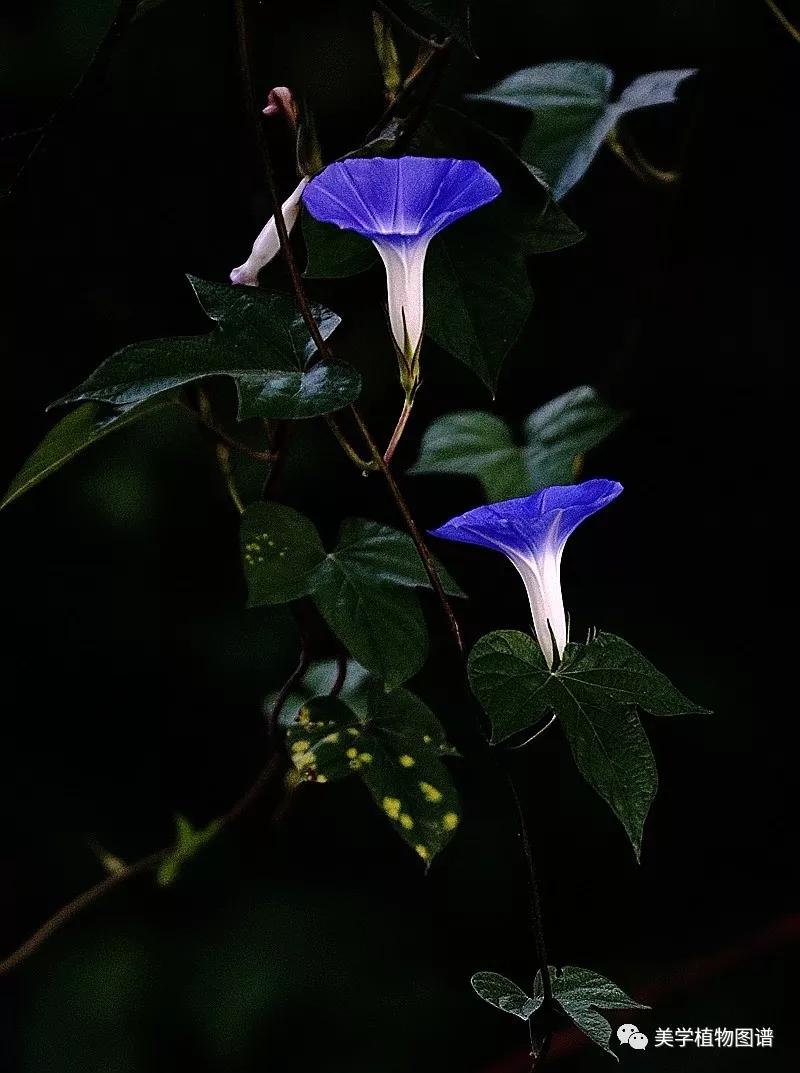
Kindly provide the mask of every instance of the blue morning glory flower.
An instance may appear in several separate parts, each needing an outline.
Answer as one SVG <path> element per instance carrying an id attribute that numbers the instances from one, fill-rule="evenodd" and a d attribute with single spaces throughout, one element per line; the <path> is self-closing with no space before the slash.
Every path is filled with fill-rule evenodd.
<path id="1" fill-rule="evenodd" d="M 556 662 L 556 655 L 561 656 L 567 643 L 567 625 L 560 579 L 561 558 L 567 539 L 583 521 L 613 501 L 623 491 L 620 483 L 604 479 L 596 479 L 569 486 L 552 486 L 530 496 L 478 507 L 452 519 L 431 534 L 445 539 L 478 545 L 500 551 L 508 557 L 521 575 L 529 598 L 535 633 L 548 665 L 552 668 Z"/>
<path id="2" fill-rule="evenodd" d="M 423 278 L 426 253 L 431 239 L 447 226 L 497 197 L 501 189 L 497 182 L 477 161 L 407 156 L 399 158 L 373 158 L 351 159 L 331 164 L 310 182 L 303 194 L 303 202 L 314 218 L 363 235 L 373 242 L 383 260 L 387 276 L 389 317 L 395 343 L 413 378 L 417 375 L 416 360 L 423 330 Z"/>

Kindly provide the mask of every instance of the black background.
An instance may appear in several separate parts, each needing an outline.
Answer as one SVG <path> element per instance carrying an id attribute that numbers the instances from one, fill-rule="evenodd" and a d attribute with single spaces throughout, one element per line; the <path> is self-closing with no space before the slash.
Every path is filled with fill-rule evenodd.
<path id="1" fill-rule="evenodd" d="M 774 1026 L 775 1051 L 653 1051 L 621 1057 L 646 1069 L 795 1069 L 789 985 L 797 971 L 796 836 L 787 805 L 795 793 L 793 548 L 794 402 L 784 359 L 796 340 L 793 250 L 798 231 L 794 149 L 800 50 L 761 3 L 541 3 L 477 2 L 473 29 L 480 61 L 456 57 L 442 92 L 451 101 L 526 64 L 569 58 L 607 62 L 621 85 L 649 69 L 699 66 L 678 107 L 634 116 L 629 127 L 652 160 L 684 171 L 680 188 L 647 188 L 605 150 L 564 207 L 589 236 L 579 248 L 531 262 L 536 311 L 504 370 L 495 407 L 511 420 L 577 383 L 592 382 L 634 413 L 627 426 L 588 459 L 587 474 L 620 478 L 626 495 L 573 538 L 564 564 L 567 602 L 580 629 L 593 622 L 628 638 L 715 716 L 648 723 L 662 778 L 639 868 L 614 820 L 581 782 L 557 733 L 548 735 L 523 758 L 552 962 L 591 966 L 657 1007 L 635 1019 L 651 1037 L 656 1026 Z M 523 1071 L 525 1027 L 480 1004 L 467 984 L 471 971 L 490 967 L 529 984 L 531 957 L 525 890 L 511 814 L 500 788 L 467 781 L 465 826 L 427 877 L 355 783 L 302 791 L 277 829 L 258 812 L 209 848 L 167 892 L 138 880 L 89 910 L 2 981 L 1 1066 L 22 1073 L 217 1073 L 393 1073 L 400 1070 Z M 297 645 L 283 611 L 244 611 L 236 528 L 208 444 L 178 415 L 112 436 L 2 514 L 5 611 L 0 943 L 9 951 L 60 905 L 100 876 L 90 839 L 130 860 L 168 842 L 176 810 L 202 824 L 229 805 L 258 769 L 266 749 L 260 701 L 294 666 Z M 3 202 L 4 475 L 9 481 L 53 419 L 43 409 L 114 349 L 137 338 L 203 329 L 182 274 L 221 280 L 244 258 L 268 205 L 241 101 L 231 6 L 214 0 L 168 0 L 128 30 L 104 78 L 82 94 Z M 355 144 L 382 108 L 367 4 L 253 4 L 257 84 L 305 87 L 331 156 Z M 41 125 L 76 80 L 113 15 L 109 4 L 12 3 L 0 17 L 5 131 Z M 301 429 L 276 495 L 312 515 L 330 540 L 340 518 L 355 513 L 399 524 L 380 481 L 351 474 L 322 426 Z M 398 403 L 376 277 L 314 289 L 345 318 L 336 347 L 366 373 L 365 411 L 382 438 Z M 441 553 L 472 597 L 461 613 L 469 642 L 491 627 L 525 625 L 524 593 L 501 558 L 453 545 Z M 409 465 L 426 421 L 446 410 L 492 405 L 470 373 L 430 345 L 416 421 L 397 462 Z M 476 503 L 479 490 L 468 479 L 403 478 L 419 522 L 429 527 Z M 449 655 L 415 682 L 455 735 L 475 714 Z M 567 1034 L 556 1041 L 553 1068 L 595 1070 L 612 1061 Z M 12 179 L 32 139 L 2 141 L 5 181 Z M 291 145 L 278 139 L 282 184 L 292 183 Z M 513 136 L 508 115 L 488 109 L 476 114 Z"/>

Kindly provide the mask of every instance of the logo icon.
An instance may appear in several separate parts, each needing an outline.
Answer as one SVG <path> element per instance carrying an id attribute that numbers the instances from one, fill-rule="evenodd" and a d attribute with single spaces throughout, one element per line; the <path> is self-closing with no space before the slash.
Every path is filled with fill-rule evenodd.
<path id="1" fill-rule="evenodd" d="M 647 1046 L 649 1041 L 647 1036 L 634 1024 L 627 1023 L 620 1026 L 617 1030 L 617 1037 L 621 1045 L 627 1045 L 636 1050 L 644 1050 Z"/>

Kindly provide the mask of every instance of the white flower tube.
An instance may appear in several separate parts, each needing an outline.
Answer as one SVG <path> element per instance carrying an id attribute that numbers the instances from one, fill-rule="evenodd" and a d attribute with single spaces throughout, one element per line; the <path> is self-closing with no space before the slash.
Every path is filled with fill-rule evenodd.
<path id="1" fill-rule="evenodd" d="M 258 273 L 280 252 L 280 241 L 274 215 L 269 220 L 256 239 L 249 257 L 245 263 L 231 271 L 230 280 L 234 285 L 258 286 Z M 291 233 L 300 213 L 302 194 L 308 182 L 308 177 L 303 177 L 297 187 L 282 205 L 282 212 L 288 234 Z"/>
<path id="2" fill-rule="evenodd" d="M 380 255 L 386 269 L 388 309 L 392 334 L 400 356 L 401 378 L 408 399 L 412 396 L 419 378 L 419 354 L 424 322 L 423 280 L 425 260 L 429 242 L 445 228 L 496 198 L 500 193 L 499 183 L 476 161 L 447 158 L 410 157 L 388 158 L 375 157 L 343 160 L 330 165 L 313 179 L 302 199 L 313 217 L 372 240 Z"/>
<path id="3" fill-rule="evenodd" d="M 423 335 L 424 310 L 423 287 L 425 259 L 430 240 L 429 235 L 401 244 L 372 239 L 383 261 L 386 270 L 388 311 L 393 337 L 400 353 L 410 366 L 418 350 Z"/>
<path id="4" fill-rule="evenodd" d="M 536 554 L 523 556 L 510 550 L 506 553 L 523 580 L 529 601 L 535 634 L 548 666 L 554 667 L 556 652 L 560 660 L 568 640 L 566 616 L 560 577 L 560 570 L 563 547 L 547 542 Z M 555 638 L 555 651 L 552 643 Z"/>

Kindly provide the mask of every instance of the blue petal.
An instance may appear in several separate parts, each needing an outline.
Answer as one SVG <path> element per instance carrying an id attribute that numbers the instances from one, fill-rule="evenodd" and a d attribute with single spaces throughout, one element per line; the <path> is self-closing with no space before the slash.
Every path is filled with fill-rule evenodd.
<path id="1" fill-rule="evenodd" d="M 575 485 L 549 487 L 529 497 L 519 498 L 476 508 L 450 520 L 430 534 L 446 539 L 483 546 L 509 554 L 537 556 L 544 546 L 560 548 L 580 523 L 613 501 L 623 490 L 618 482 L 602 479 L 594 479 Z"/>
<path id="2" fill-rule="evenodd" d="M 315 218 L 361 234 L 373 240 L 394 240 L 399 243 L 422 236 L 430 237 L 458 219 L 494 199 L 501 192 L 498 182 L 476 161 L 445 158 L 403 157 L 354 159 L 333 163 L 310 182 L 303 195 L 304 204 Z"/>

